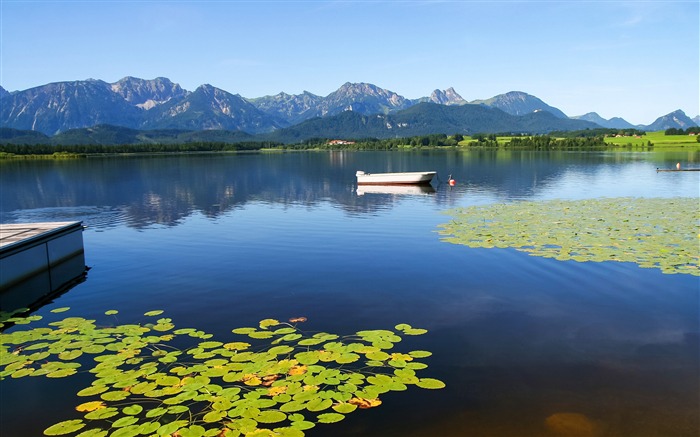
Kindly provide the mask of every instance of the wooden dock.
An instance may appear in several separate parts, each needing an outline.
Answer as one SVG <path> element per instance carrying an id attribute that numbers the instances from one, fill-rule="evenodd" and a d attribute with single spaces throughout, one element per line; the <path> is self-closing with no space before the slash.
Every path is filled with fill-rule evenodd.
<path id="1" fill-rule="evenodd" d="M 9 311 L 19 308 L 29 307 L 44 297 L 53 293 L 64 291 L 67 286 L 84 280 L 86 271 L 82 233 L 83 229 L 82 222 L 51 222 L 45 223 L 11 224 L 0 224 L 0 310 Z"/>
<path id="2" fill-rule="evenodd" d="M 657 168 L 656 171 L 659 172 L 685 172 L 696 171 L 700 171 L 700 168 L 680 169 L 661 169 Z"/>

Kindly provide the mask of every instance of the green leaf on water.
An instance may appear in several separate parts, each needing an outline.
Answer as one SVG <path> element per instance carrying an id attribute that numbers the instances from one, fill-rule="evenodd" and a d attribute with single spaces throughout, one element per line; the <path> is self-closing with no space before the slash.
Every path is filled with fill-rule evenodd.
<path id="1" fill-rule="evenodd" d="M 266 329 L 271 326 L 275 326 L 280 324 L 279 320 L 273 319 L 265 319 L 261 321 L 260 320 L 259 325 L 261 329 Z"/>
<path id="2" fill-rule="evenodd" d="M 79 396 L 92 396 L 103 393 L 104 392 L 108 390 L 108 387 L 104 386 L 96 385 L 94 385 L 81 390 L 76 394 Z"/>
<path id="3" fill-rule="evenodd" d="M 458 209 L 448 212 L 455 218 L 450 222 L 439 226 L 443 241 L 474 247 L 511 247 L 531 255 L 573 262 L 598 262 L 611 261 L 635 263 L 644 268 L 656 268 L 667 274 L 680 273 L 700 276 L 700 255 L 697 250 L 700 225 L 700 209 L 697 205 L 697 198 L 601 198 L 570 201 L 555 200 L 484 205 Z"/>
<path id="4" fill-rule="evenodd" d="M 83 354 L 82 350 L 74 349 L 73 350 L 61 352 L 58 356 L 58 358 L 63 360 L 70 361 L 75 359 L 79 357 Z"/>
<path id="5" fill-rule="evenodd" d="M 306 402 L 303 400 L 293 400 L 291 401 L 286 403 L 280 406 L 280 410 L 284 412 L 295 412 L 303 410 L 306 408 Z"/>
<path id="6" fill-rule="evenodd" d="M 415 384 L 419 387 L 426 389 L 440 389 L 445 387 L 445 383 L 441 381 L 436 379 L 428 378 L 422 378 Z"/>
<path id="7" fill-rule="evenodd" d="M 164 313 L 164 311 L 162 310 L 152 310 L 154 311 L 149 311 L 143 314 L 146 316 L 151 317 L 160 315 Z"/>
<path id="8" fill-rule="evenodd" d="M 148 418 L 154 418 L 159 417 L 167 413 L 168 409 L 161 407 L 157 407 L 148 410 L 145 415 Z"/>
<path id="9" fill-rule="evenodd" d="M 109 436 L 111 437 L 135 437 L 140 434 L 141 428 L 139 425 L 131 424 L 120 427 Z"/>
<path id="10" fill-rule="evenodd" d="M 306 406 L 307 410 L 314 412 L 322 411 L 331 407 L 333 403 L 331 399 L 314 398 L 314 399 L 309 400 Z"/>
<path id="11" fill-rule="evenodd" d="M 50 312 L 55 313 L 60 313 L 68 311 L 71 308 L 69 307 L 59 307 L 61 308 L 56 308 L 51 310 Z"/>
<path id="12" fill-rule="evenodd" d="M 44 430 L 44 434 L 49 436 L 64 435 L 73 433 L 81 429 L 86 425 L 83 421 L 79 419 L 69 420 L 65 421 L 55 424 Z"/>
<path id="13" fill-rule="evenodd" d="M 125 399 L 129 396 L 129 392 L 123 391 L 124 390 L 120 391 L 116 391 L 108 392 L 101 394 L 100 398 L 106 401 L 120 401 Z"/>
<path id="14" fill-rule="evenodd" d="M 121 417 L 121 418 L 112 423 L 112 427 L 119 428 L 135 424 L 137 421 L 138 423 L 138 418 L 133 416 L 124 416 L 126 417 Z"/>
<path id="15" fill-rule="evenodd" d="M 22 368 L 12 373 L 11 377 L 14 378 L 19 378 L 31 375 L 36 371 L 32 368 Z"/>
<path id="16" fill-rule="evenodd" d="M 387 360 L 390 356 L 389 354 L 383 351 L 379 350 L 375 351 L 377 352 L 371 352 L 366 354 L 366 357 L 371 360 L 376 361 L 382 361 Z"/>
<path id="17" fill-rule="evenodd" d="M 212 349 L 223 345 L 223 343 L 222 342 L 214 341 L 208 341 L 204 342 L 201 342 L 199 345 L 200 348 L 205 349 Z"/>
<path id="18" fill-rule="evenodd" d="M 301 352 L 297 353 L 294 357 L 298 360 L 300 364 L 309 365 L 316 364 L 319 360 L 319 353 L 316 351 L 308 351 L 306 352 Z"/>
<path id="19" fill-rule="evenodd" d="M 325 414 L 320 414 L 317 419 L 319 423 L 326 423 L 326 424 L 339 422 L 345 418 L 346 417 L 342 414 L 336 413 L 323 413 Z"/>
<path id="20" fill-rule="evenodd" d="M 167 412 L 171 414 L 179 414 L 184 413 L 189 411 L 189 409 L 187 406 L 179 405 L 175 405 L 168 408 L 167 407 Z"/>
<path id="21" fill-rule="evenodd" d="M 74 437 L 105 437 L 110 433 L 106 430 L 104 430 L 97 428 L 93 429 L 92 429 L 84 431 Z"/>
<path id="22" fill-rule="evenodd" d="M 206 423 L 215 423 L 221 421 L 224 417 L 228 416 L 226 411 L 210 411 L 204 415 L 202 420 Z"/>
<path id="23" fill-rule="evenodd" d="M 331 408 L 337 412 L 343 414 L 348 414 L 354 411 L 357 409 L 357 405 L 352 404 L 344 402 L 341 403 L 337 404 L 336 404 Z"/>
<path id="24" fill-rule="evenodd" d="M 47 377 L 52 378 L 61 378 L 70 376 L 78 372 L 76 370 L 72 368 L 68 368 L 50 372 L 50 373 L 46 374 Z"/>
<path id="25" fill-rule="evenodd" d="M 177 376 L 162 375 L 155 380 L 156 383 L 161 386 L 174 386 L 180 384 L 181 380 Z"/>
<path id="26" fill-rule="evenodd" d="M 163 425 L 157 430 L 157 434 L 161 436 L 168 436 L 173 434 L 181 428 L 187 426 L 189 422 L 186 420 L 177 420 Z"/>
<path id="27" fill-rule="evenodd" d="M 310 429 L 314 427 L 315 427 L 315 423 L 309 421 L 303 420 L 299 420 L 301 421 L 296 421 L 292 422 L 290 426 L 301 431 Z"/>
<path id="28" fill-rule="evenodd" d="M 84 417 L 89 420 L 101 420 L 109 418 L 115 416 L 119 414 L 119 410 L 116 408 L 110 407 L 101 408 L 87 413 Z"/>
<path id="29" fill-rule="evenodd" d="M 268 350 L 268 352 L 277 355 L 284 355 L 288 354 L 294 350 L 295 349 L 289 346 L 283 345 L 281 346 L 276 346 Z"/>
<path id="30" fill-rule="evenodd" d="M 428 351 L 386 352 L 401 341 L 401 337 L 388 330 L 359 331 L 356 336 L 343 337 L 325 332 L 309 335 L 288 326 L 269 331 L 269 326 L 284 325 L 273 319 L 262 320 L 259 328 L 240 328 L 233 331 L 262 341 L 225 343 L 210 339 L 213 335 L 193 329 L 176 329 L 170 318 L 159 318 L 155 324 L 100 327 L 94 321 L 76 317 L 69 317 L 32 330 L 17 330 L 10 335 L 3 333 L 3 344 L 23 346 L 22 354 L 13 354 L 0 350 L 0 376 L 7 377 L 35 376 L 60 377 L 76 374 L 83 353 L 90 353 L 93 366 L 89 371 L 95 379 L 92 385 L 79 391 L 78 396 L 98 398 L 81 404 L 78 409 L 86 412 L 84 419 L 94 421 L 108 420 L 112 429 L 111 436 L 124 437 L 143 435 L 218 436 L 226 426 L 235 434 L 258 435 L 301 436 L 316 423 L 334 423 L 356 409 L 353 398 L 362 398 L 379 405 L 378 395 L 390 391 L 401 391 L 414 382 L 428 388 L 439 388 L 441 382 L 427 378 L 419 379 L 409 365 L 426 366 L 411 360 L 431 355 Z M 73 434 L 85 426 L 82 422 L 65 421 L 49 431 Z M 189 345 L 183 352 L 165 344 L 179 335 L 188 335 L 178 341 L 209 340 Z M 82 432 L 83 437 L 106 435 L 107 431 L 97 427 Z M 333 411 L 307 420 L 299 411 L 322 412 L 333 407 Z M 364 358 L 382 359 L 368 362 L 377 366 L 366 376 Z M 405 323 L 395 328 L 405 334 L 416 329 Z M 286 422 L 291 424 L 271 430 L 263 425 Z M 154 335 L 156 330 L 173 330 L 172 334 Z M 394 369 L 386 365 L 385 361 L 406 368 Z M 146 312 L 147 317 L 160 315 L 160 311 Z M 279 345 L 281 339 L 298 343 Z M 52 355 L 58 356 L 61 361 L 49 361 Z M 68 431 L 68 424 L 75 427 L 75 431 Z M 35 359 L 42 366 L 36 369 Z"/>
<path id="31" fill-rule="evenodd" d="M 144 423 L 139 426 L 138 429 L 138 433 L 141 435 L 151 435 L 157 431 L 161 425 L 159 422 L 147 422 L 149 423 Z"/>
<path id="32" fill-rule="evenodd" d="M 410 328 L 412 329 L 407 329 L 403 331 L 406 335 L 420 335 L 424 334 L 428 332 L 426 329 L 418 328 Z"/>
<path id="33" fill-rule="evenodd" d="M 304 432 L 300 429 L 291 426 L 289 427 L 284 427 L 274 428 L 274 432 L 273 437 L 304 437 Z"/>
<path id="34" fill-rule="evenodd" d="M 298 342 L 299 345 L 304 346 L 312 346 L 320 344 L 324 342 L 325 340 L 318 338 L 308 338 L 302 340 Z"/>
<path id="35" fill-rule="evenodd" d="M 288 417 L 283 412 L 271 410 L 262 411 L 258 416 L 254 418 L 257 422 L 262 423 L 276 423 L 284 421 Z"/>
<path id="36" fill-rule="evenodd" d="M 137 415 L 143 411 L 143 407 L 141 405 L 135 404 L 137 405 L 132 405 L 122 408 L 122 412 L 127 415 Z"/>

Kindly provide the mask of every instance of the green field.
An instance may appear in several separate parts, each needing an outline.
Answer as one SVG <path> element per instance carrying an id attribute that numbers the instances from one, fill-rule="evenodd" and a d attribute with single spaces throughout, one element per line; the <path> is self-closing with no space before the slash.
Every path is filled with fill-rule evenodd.
<path id="1" fill-rule="evenodd" d="M 610 144 L 616 146 L 625 146 L 629 144 L 633 146 L 646 146 L 648 142 L 651 142 L 655 148 L 662 147 L 672 147 L 676 148 L 681 147 L 692 147 L 696 148 L 700 147 L 700 143 L 697 142 L 697 137 L 693 135 L 665 135 L 663 131 L 658 131 L 656 132 L 648 132 L 644 135 L 640 137 L 609 137 L 605 138 L 605 141 Z"/>
<path id="2" fill-rule="evenodd" d="M 619 137 L 606 137 L 604 141 L 613 147 L 625 147 L 629 145 L 633 147 L 646 147 L 649 141 L 652 143 L 654 148 L 689 148 L 700 149 L 700 142 L 697 141 L 697 137 L 693 135 L 665 135 L 663 130 L 655 132 L 647 132 L 645 135 L 637 137 L 633 136 Z M 498 145 L 505 145 L 515 137 L 505 136 L 497 136 Z M 466 146 L 471 142 L 477 140 L 469 136 L 464 136 L 464 140 L 459 143 L 460 146 Z"/>

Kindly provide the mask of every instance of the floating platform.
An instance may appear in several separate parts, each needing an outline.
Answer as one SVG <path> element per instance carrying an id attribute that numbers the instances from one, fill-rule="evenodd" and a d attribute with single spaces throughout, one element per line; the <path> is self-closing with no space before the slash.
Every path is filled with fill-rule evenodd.
<path id="1" fill-rule="evenodd" d="M 700 171 L 700 168 L 680 169 L 661 169 L 657 168 L 656 171 L 659 172 L 683 172 L 696 171 Z"/>
<path id="2" fill-rule="evenodd" d="M 85 265 L 84 250 L 82 233 L 84 228 L 81 222 L 51 222 L 47 223 L 12 224 L 0 224 L 0 311 L 10 311 L 20 308 L 30 308 L 58 293 L 63 292 L 85 279 L 87 269 Z"/>

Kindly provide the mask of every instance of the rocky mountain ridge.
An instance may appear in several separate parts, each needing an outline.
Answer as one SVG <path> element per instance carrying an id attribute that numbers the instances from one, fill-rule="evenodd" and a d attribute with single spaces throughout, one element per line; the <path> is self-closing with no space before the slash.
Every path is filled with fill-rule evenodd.
<path id="1" fill-rule="evenodd" d="M 163 76 L 150 80 L 126 77 L 114 83 L 92 79 L 48 84 L 21 91 L 9 92 L 0 86 L 0 126 L 24 130 L 32 130 L 51 135 L 71 129 L 106 124 L 138 129 L 237 130 L 252 134 L 269 133 L 314 119 L 334 116 L 349 111 L 362 115 L 386 115 L 400 112 L 426 102 L 438 104 L 429 111 L 440 112 L 439 106 L 482 106 L 498 109 L 510 115 L 523 116 L 539 112 L 547 112 L 562 120 L 570 120 L 562 111 L 525 92 L 513 91 L 484 100 L 467 101 L 452 88 L 434 90 L 430 96 L 411 100 L 391 91 L 366 83 L 345 83 L 337 90 L 324 97 L 305 91 L 297 96 L 284 93 L 256 98 L 246 98 L 209 85 L 202 85 L 194 91 L 187 91 Z M 606 120 L 594 113 L 572 118 L 606 127 L 633 126 L 620 118 Z M 673 113 L 649 126 L 687 127 L 689 118 L 682 114 Z M 495 125 L 482 127 L 490 131 L 499 131 Z"/>
<path id="2" fill-rule="evenodd" d="M 681 110 L 676 110 L 666 115 L 659 117 L 651 124 L 646 127 L 646 129 L 652 131 L 665 130 L 671 128 L 678 128 L 685 129 L 698 125 Z"/>
<path id="3" fill-rule="evenodd" d="M 172 82 L 168 78 L 159 77 L 152 80 L 146 80 L 128 76 L 110 85 L 113 92 L 122 96 L 126 101 L 143 109 L 147 110 L 173 99 L 185 98 L 190 92 L 181 88 L 180 85 Z"/>
<path id="4" fill-rule="evenodd" d="M 573 119 L 589 121 L 597 124 L 605 128 L 620 129 L 643 128 L 643 126 L 635 126 L 623 119 L 619 117 L 614 117 L 610 119 L 605 119 L 595 112 L 590 112 L 583 115 L 569 117 Z"/>

